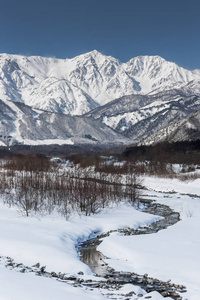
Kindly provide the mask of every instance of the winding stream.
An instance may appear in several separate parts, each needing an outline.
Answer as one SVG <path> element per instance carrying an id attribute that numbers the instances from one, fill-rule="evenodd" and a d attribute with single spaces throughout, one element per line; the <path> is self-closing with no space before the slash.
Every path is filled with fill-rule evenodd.
<path id="1" fill-rule="evenodd" d="M 135 273 L 126 272 L 126 273 L 117 271 L 108 267 L 108 265 L 104 262 L 104 258 L 103 254 L 97 251 L 97 246 L 101 243 L 101 239 L 106 236 L 115 231 L 111 231 L 104 234 L 98 235 L 96 238 L 88 240 L 79 244 L 78 249 L 80 256 L 81 261 L 89 266 L 94 273 L 98 276 L 103 277 L 107 279 L 107 283 L 113 283 L 122 285 L 128 283 L 132 283 L 141 287 L 148 292 L 154 291 L 158 291 L 165 297 L 170 297 L 174 299 L 182 299 L 179 293 L 182 293 L 186 291 L 185 287 L 180 285 L 176 285 L 169 282 L 164 282 L 159 280 L 155 278 L 150 277 L 149 278 L 147 274 L 143 275 L 139 275 Z M 142 211 L 161 216 L 164 217 L 158 221 L 147 227 L 141 227 L 137 229 L 126 228 L 124 229 L 115 230 L 125 235 L 129 235 L 150 234 L 155 233 L 177 223 L 180 219 L 179 213 L 175 212 L 168 206 L 156 203 L 152 200 L 146 200 L 142 199 L 143 207 Z"/>
<path id="2" fill-rule="evenodd" d="M 82 262 L 88 265 L 97 277 L 92 279 L 86 279 L 82 278 L 83 272 L 77 274 L 81 276 L 71 276 L 67 274 L 59 272 L 48 272 L 45 270 L 45 266 L 40 266 L 40 262 L 33 266 L 26 266 L 22 263 L 17 263 L 10 257 L 0 256 L 0 263 L 4 265 L 11 270 L 13 269 L 21 273 L 33 272 L 38 276 L 49 277 L 72 285 L 76 287 L 81 287 L 92 290 L 95 288 L 100 289 L 103 294 L 110 299 L 130 299 L 134 295 L 136 295 L 137 299 L 143 295 L 137 295 L 132 291 L 125 295 L 120 292 L 121 287 L 128 283 L 139 286 L 148 293 L 152 291 L 157 291 L 164 297 L 170 297 L 175 300 L 182 300 L 181 293 L 186 292 L 186 287 L 182 285 L 169 282 L 164 282 L 156 278 L 149 277 L 148 274 L 141 275 L 131 272 L 120 272 L 110 268 L 104 261 L 105 257 L 97 250 L 97 246 L 101 243 L 102 238 L 108 236 L 112 231 L 103 234 L 99 235 L 95 238 L 79 244 L 78 250 L 80 254 Z M 175 224 L 179 221 L 179 213 L 172 211 L 172 209 L 165 205 L 158 204 L 151 200 L 142 200 L 143 204 L 143 208 L 142 211 L 161 216 L 164 218 L 149 226 L 136 229 L 127 228 L 117 230 L 125 235 L 151 234 Z M 112 296 L 118 292 L 119 298 Z M 145 298 L 149 299 L 152 297 L 147 295 Z"/>

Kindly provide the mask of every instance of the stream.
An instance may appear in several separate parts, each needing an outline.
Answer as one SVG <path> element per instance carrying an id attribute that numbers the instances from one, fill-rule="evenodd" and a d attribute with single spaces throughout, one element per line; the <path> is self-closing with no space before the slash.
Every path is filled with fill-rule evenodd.
<path id="1" fill-rule="evenodd" d="M 157 232 L 175 224 L 181 219 L 179 213 L 175 212 L 169 207 L 165 205 L 159 204 L 152 200 L 143 199 L 141 202 L 143 207 L 141 211 L 160 216 L 164 217 L 163 218 L 149 226 L 143 227 L 139 227 L 138 229 L 126 228 L 117 230 L 113 230 L 104 234 L 101 234 L 94 238 L 81 243 L 78 246 L 78 252 L 79 252 L 81 261 L 89 266 L 92 271 L 98 276 L 102 277 L 106 280 L 107 286 L 115 284 L 117 288 L 129 283 L 140 286 L 140 287 L 148 292 L 155 291 L 159 292 L 163 297 L 170 297 L 179 300 L 183 298 L 179 294 L 186 292 L 186 287 L 179 285 L 174 284 L 169 281 L 165 282 L 161 281 L 156 278 L 149 277 L 148 274 L 140 275 L 130 272 L 119 272 L 115 270 L 110 268 L 104 261 L 105 257 L 97 250 L 97 246 L 101 243 L 102 238 L 109 236 L 110 233 L 115 232 L 120 232 L 121 234 L 128 235 L 151 234 Z"/>
<path id="2" fill-rule="evenodd" d="M 182 300 L 181 294 L 186 292 L 186 287 L 182 285 L 172 283 L 170 280 L 166 282 L 151 277 L 147 274 L 140 275 L 133 272 L 124 272 L 115 270 L 109 267 L 104 261 L 105 258 L 101 252 L 97 251 L 97 247 L 101 242 L 104 237 L 109 236 L 110 233 L 115 232 L 119 232 L 125 235 L 134 235 L 155 233 L 159 231 L 175 224 L 181 219 L 179 213 L 175 212 L 168 206 L 157 203 L 153 200 L 141 199 L 142 207 L 141 211 L 157 215 L 164 217 L 163 218 L 149 226 L 137 228 L 138 229 L 126 228 L 117 230 L 98 235 L 94 238 L 78 244 L 78 251 L 82 262 L 88 265 L 96 276 L 91 279 L 84 279 L 83 272 L 79 271 L 78 276 L 71 276 L 65 273 L 58 272 L 49 272 L 45 270 L 46 266 L 41 266 L 39 262 L 33 266 L 27 266 L 22 263 L 16 263 L 13 258 L 6 256 L 0 256 L 0 264 L 4 265 L 11 270 L 17 271 L 21 273 L 34 273 L 38 276 L 48 277 L 74 286 L 92 290 L 95 289 L 99 289 L 101 293 L 110 299 L 122 299 L 126 300 L 133 299 L 132 296 L 136 299 L 143 296 L 143 294 L 136 295 L 134 291 L 124 294 L 119 290 L 126 284 L 132 284 L 140 287 L 148 293 L 155 291 L 159 292 L 164 297 L 170 297 L 175 300 Z M 146 299 L 150 299 L 152 297 L 148 295 L 143 297 Z"/>

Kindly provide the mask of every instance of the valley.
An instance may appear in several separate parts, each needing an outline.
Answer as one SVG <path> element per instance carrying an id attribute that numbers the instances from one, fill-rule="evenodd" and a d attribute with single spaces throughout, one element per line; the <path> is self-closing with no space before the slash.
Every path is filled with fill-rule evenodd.
<path id="1" fill-rule="evenodd" d="M 95 50 L 70 59 L 59 59 L 47 57 L 0 54 L 0 241 L 0 278 L 2 283 L 0 295 L 2 299 L 63 300 L 67 297 L 74 300 L 87 299 L 101 300 L 105 299 L 128 300 L 144 299 L 161 300 L 199 300 L 200 241 L 198 231 L 200 208 L 199 202 L 200 171 L 200 70 L 187 70 L 158 56 L 138 56 L 125 63 Z M 12 279 L 12 289 L 8 288 Z"/>

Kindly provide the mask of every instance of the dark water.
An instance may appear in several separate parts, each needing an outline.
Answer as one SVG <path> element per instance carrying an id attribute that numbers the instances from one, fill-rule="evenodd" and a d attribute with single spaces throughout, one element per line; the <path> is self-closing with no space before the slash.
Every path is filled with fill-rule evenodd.
<path id="1" fill-rule="evenodd" d="M 79 252 L 81 259 L 82 262 L 88 265 L 93 272 L 98 275 L 103 277 L 108 273 L 107 264 L 103 261 L 104 257 L 101 252 L 97 251 L 97 244 L 95 243 L 91 245 L 91 242 L 92 244 L 94 240 L 90 240 L 86 242 L 79 245 Z"/>

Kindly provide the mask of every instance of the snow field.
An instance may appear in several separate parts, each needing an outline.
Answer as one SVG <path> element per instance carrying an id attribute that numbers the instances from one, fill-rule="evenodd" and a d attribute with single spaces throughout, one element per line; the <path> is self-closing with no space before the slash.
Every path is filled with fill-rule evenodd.
<path id="1" fill-rule="evenodd" d="M 0 265 L 0 282 L 1 280 L 0 299 L 3 300 L 40 300 L 60 300 L 69 299 L 78 300 L 82 299 L 95 300 L 101 300 L 106 299 L 96 290 L 92 291 L 81 289 L 79 289 L 68 284 L 65 284 L 52 279 L 41 277 L 36 276 L 30 273 L 24 274 L 6 269 L 5 267 Z"/>
<path id="2" fill-rule="evenodd" d="M 87 274 L 91 274 L 90 269 L 79 260 L 76 248 L 77 242 L 87 239 L 94 231 L 99 232 L 106 232 L 114 229 L 126 227 L 138 227 L 144 224 L 148 225 L 160 217 L 153 216 L 149 214 L 144 214 L 131 207 L 123 206 L 117 207 L 103 212 L 98 215 L 88 217 L 82 216 L 81 219 L 78 215 L 67 222 L 56 215 L 37 218 L 35 217 L 25 218 L 16 210 L 7 208 L 1 203 L 0 210 L 0 229 L 1 227 L 0 238 L 1 241 L 0 250 L 1 255 L 10 256 L 16 260 L 30 266 L 38 262 L 42 265 L 46 265 L 47 271 L 64 272 L 74 274 L 81 271 Z"/>
<path id="3" fill-rule="evenodd" d="M 181 221 L 177 224 L 155 234 L 134 236 L 123 236 L 118 233 L 113 233 L 102 241 L 99 247 L 103 254 L 110 258 L 106 262 L 117 270 L 129 271 L 141 274 L 147 273 L 151 276 L 163 280 L 170 280 L 174 283 L 186 285 L 188 291 L 182 295 L 184 300 L 199 300 L 200 294 L 200 237 L 198 232 L 200 216 L 200 200 L 197 196 L 200 191 L 199 179 L 189 182 L 182 182 L 176 179 L 162 179 L 146 176 L 143 183 L 149 190 L 144 192 L 144 197 L 149 198 L 168 205 L 181 214 Z M 83 216 L 73 216 L 67 221 L 55 214 L 46 216 L 39 215 L 26 218 L 16 208 L 9 208 L 0 202 L 0 256 L 11 256 L 16 262 L 31 266 L 40 261 L 40 266 L 46 266 L 46 271 L 62 272 L 75 275 L 80 271 L 84 272 L 84 278 L 93 278 L 91 270 L 79 260 L 76 248 L 78 241 L 82 241 L 93 235 L 93 232 L 106 232 L 117 228 L 147 226 L 159 219 L 159 217 L 137 211 L 132 207 L 124 204 L 117 207 L 108 208 L 97 215 L 87 217 Z M 105 299 L 101 291 L 96 290 L 92 291 L 74 287 L 68 284 L 61 283 L 53 279 L 39 277 L 29 273 L 22 274 L 13 270 L 6 269 L 4 265 L 0 263 L 0 278 L 1 282 L 0 299 L 5 300 L 21 300 L 26 299 L 49 300 L 53 299 L 62 300 L 66 298 L 74 300 L 81 299 Z M 147 295 L 153 300 L 164 299 L 158 292 L 152 292 L 140 298 L 144 300 Z M 127 285 L 121 289 L 127 292 L 132 291 L 139 293 L 138 287 Z M 138 299 L 134 295 L 130 299 Z M 188 193 L 197 195 L 195 196 L 187 195 Z M 119 291 L 116 291 L 116 297 L 118 297 Z"/>
<path id="4" fill-rule="evenodd" d="M 160 203 L 168 205 L 176 211 L 180 212 L 181 221 L 165 230 L 160 231 L 156 234 L 131 236 L 122 236 L 119 234 L 113 234 L 105 238 L 98 248 L 105 256 L 110 257 L 106 261 L 109 265 L 117 270 L 131 271 L 141 274 L 147 273 L 148 275 L 165 281 L 170 280 L 176 284 L 185 285 L 188 291 L 182 295 L 183 299 L 195 300 L 200 299 L 200 237 L 198 228 L 200 224 L 200 191 L 200 179 L 187 182 L 183 182 L 176 179 L 166 179 L 146 176 L 143 184 L 151 190 L 145 192 L 144 198 L 154 199 Z M 189 194 L 197 195 L 196 196 L 188 195 Z"/>

